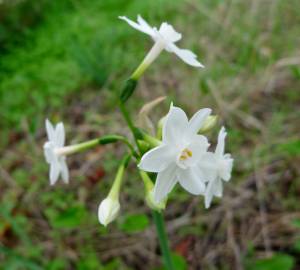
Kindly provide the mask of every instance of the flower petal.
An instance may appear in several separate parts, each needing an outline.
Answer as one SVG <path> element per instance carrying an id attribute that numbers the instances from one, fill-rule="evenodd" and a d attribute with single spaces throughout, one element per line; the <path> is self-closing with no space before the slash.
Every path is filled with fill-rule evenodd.
<path id="1" fill-rule="evenodd" d="M 114 220 L 117 216 L 120 210 L 120 205 L 118 200 L 112 200 L 111 198 L 107 197 L 107 198 L 103 200 L 100 204 L 98 208 L 98 216 L 99 222 L 105 226 L 106 226 Z"/>
<path id="2" fill-rule="evenodd" d="M 175 160 L 176 156 L 176 154 L 173 148 L 168 145 L 161 145 L 159 146 L 154 148 L 144 154 L 138 166 L 141 169 L 145 171 L 152 172 L 159 172 L 167 168 L 169 164 Z"/>
<path id="3" fill-rule="evenodd" d="M 166 169 L 165 170 L 158 173 L 154 188 L 154 199 L 156 203 L 160 203 L 167 195 L 173 188 L 177 181 L 176 176 L 176 166 L 177 165 L 173 164 Z"/>
<path id="4" fill-rule="evenodd" d="M 171 43 L 179 41 L 182 37 L 182 35 L 175 30 L 172 25 L 169 24 L 165 22 L 163 22 L 160 27 L 159 30 L 159 32 L 164 39 L 165 40 L 169 43 L 169 42 Z"/>
<path id="5" fill-rule="evenodd" d="M 55 131 L 53 126 L 49 120 L 47 119 L 46 119 L 45 123 L 46 125 L 46 129 L 49 142 L 50 141 L 54 142 L 55 138 Z"/>
<path id="6" fill-rule="evenodd" d="M 211 109 L 207 108 L 204 108 L 195 113 L 188 123 L 188 128 L 186 134 L 188 136 L 192 136 L 198 133 L 201 128 L 203 125 L 206 119 L 211 113 Z"/>
<path id="7" fill-rule="evenodd" d="M 63 181 L 67 184 L 69 183 L 69 171 L 68 167 L 66 163 L 65 157 L 61 157 L 60 164 L 61 169 L 61 173 Z"/>
<path id="8" fill-rule="evenodd" d="M 220 130 L 218 137 L 218 141 L 217 146 L 215 152 L 218 157 L 222 157 L 224 153 L 225 147 L 225 138 L 227 134 L 224 127 L 223 126 Z"/>
<path id="9" fill-rule="evenodd" d="M 210 181 L 207 186 L 205 194 L 205 207 L 208 208 L 210 207 L 211 202 L 214 195 L 214 185 L 215 179 L 211 181 Z"/>
<path id="10" fill-rule="evenodd" d="M 229 154 L 228 154 L 223 157 L 227 156 L 222 161 L 222 170 L 220 172 L 220 177 L 225 181 L 229 181 L 231 177 L 231 175 L 233 164 L 233 160 L 232 158 L 228 158 Z"/>
<path id="11" fill-rule="evenodd" d="M 223 191 L 223 184 L 221 179 L 220 178 L 216 178 L 215 182 L 214 183 L 214 195 L 218 197 L 222 197 Z"/>
<path id="12" fill-rule="evenodd" d="M 152 27 L 139 15 L 138 14 L 137 21 L 141 27 L 143 27 L 144 30 L 148 32 L 144 32 L 151 36 L 154 36 L 155 34 L 155 33 Z"/>
<path id="13" fill-rule="evenodd" d="M 174 53 L 181 59 L 186 63 L 192 66 L 204 68 L 204 67 L 198 60 L 197 62 L 197 57 L 192 51 L 185 49 L 178 48 L 175 44 L 171 43 L 170 45 L 169 43 L 166 49 L 170 52 L 172 52 Z"/>
<path id="14" fill-rule="evenodd" d="M 214 153 L 208 152 L 202 156 L 197 165 L 200 171 L 203 175 L 205 182 L 209 182 L 214 180 L 217 176 L 218 170 L 218 164 Z"/>
<path id="15" fill-rule="evenodd" d="M 63 147 L 65 143 L 65 133 L 64 126 L 62 122 L 61 122 L 57 124 L 55 130 L 55 146 L 58 147 Z"/>
<path id="16" fill-rule="evenodd" d="M 53 143 L 49 141 L 45 143 L 43 147 L 44 151 L 44 155 L 47 163 L 49 163 L 49 164 L 56 160 L 56 157 L 53 151 Z"/>
<path id="17" fill-rule="evenodd" d="M 60 167 L 58 162 L 52 162 L 50 165 L 50 171 L 49 175 L 50 181 L 50 185 L 54 185 L 58 179 L 60 171 Z"/>
<path id="18" fill-rule="evenodd" d="M 195 195 L 204 194 L 205 192 L 205 186 L 203 176 L 198 174 L 198 170 L 194 170 L 193 167 L 191 167 L 187 169 L 183 169 L 179 170 L 178 175 L 178 180 L 182 187 L 192 194 Z"/>
<path id="19" fill-rule="evenodd" d="M 141 16 L 138 16 L 138 20 L 139 24 L 129 19 L 125 16 L 119 16 L 118 18 L 127 22 L 129 25 L 137 30 L 149 35 L 152 37 L 156 34 L 155 33 L 153 29 L 143 20 Z"/>
<path id="20" fill-rule="evenodd" d="M 178 143 L 178 140 L 182 139 L 184 133 L 187 128 L 188 124 L 188 120 L 186 115 L 184 111 L 180 108 L 171 105 L 170 110 L 167 116 L 166 115 L 166 120 L 163 127 L 163 131 L 162 138 L 163 142 L 168 143 Z"/>

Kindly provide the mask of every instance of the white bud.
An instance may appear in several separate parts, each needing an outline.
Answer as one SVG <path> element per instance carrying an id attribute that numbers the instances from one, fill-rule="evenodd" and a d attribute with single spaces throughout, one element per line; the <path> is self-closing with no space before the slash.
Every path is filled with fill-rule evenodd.
<path id="1" fill-rule="evenodd" d="M 149 208 L 153 209 L 154 210 L 159 211 L 164 210 L 166 206 L 166 202 L 167 200 L 166 198 L 164 199 L 160 202 L 159 203 L 155 202 L 154 197 L 153 188 L 152 190 L 148 190 L 146 193 L 146 196 L 145 200 Z"/>
<path id="2" fill-rule="evenodd" d="M 118 200 L 119 199 L 114 199 L 110 197 L 108 197 L 102 201 L 99 206 L 98 211 L 98 217 L 99 221 L 102 225 L 106 226 L 114 220 L 117 216 L 120 210 L 120 204 Z"/>
<path id="3" fill-rule="evenodd" d="M 215 125 L 217 123 L 218 117 L 217 115 L 210 115 L 212 116 L 208 116 L 204 122 L 203 125 L 199 131 L 200 133 L 204 133 L 210 131 Z"/>

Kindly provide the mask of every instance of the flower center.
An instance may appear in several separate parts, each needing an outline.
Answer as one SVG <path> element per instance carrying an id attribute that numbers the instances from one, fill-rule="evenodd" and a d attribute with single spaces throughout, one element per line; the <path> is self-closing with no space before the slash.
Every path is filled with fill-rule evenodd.
<path id="1" fill-rule="evenodd" d="M 179 156 L 178 157 L 177 161 L 177 165 L 183 169 L 184 169 L 188 168 L 191 164 L 191 159 L 193 155 L 193 153 L 190 149 L 186 148 L 184 148 L 181 152 Z"/>
<path id="2" fill-rule="evenodd" d="M 185 148 L 182 152 L 179 158 L 180 161 L 184 161 L 191 157 L 192 157 L 193 154 L 192 151 L 186 148 Z"/>

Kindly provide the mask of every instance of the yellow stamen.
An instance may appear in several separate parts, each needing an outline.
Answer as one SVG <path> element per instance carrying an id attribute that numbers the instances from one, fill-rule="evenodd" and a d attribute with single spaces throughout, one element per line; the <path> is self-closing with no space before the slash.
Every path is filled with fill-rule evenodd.
<path id="1" fill-rule="evenodd" d="M 192 153 L 189 149 L 185 148 L 182 152 L 179 159 L 182 161 L 187 159 L 191 157 L 192 157 L 193 154 Z"/>

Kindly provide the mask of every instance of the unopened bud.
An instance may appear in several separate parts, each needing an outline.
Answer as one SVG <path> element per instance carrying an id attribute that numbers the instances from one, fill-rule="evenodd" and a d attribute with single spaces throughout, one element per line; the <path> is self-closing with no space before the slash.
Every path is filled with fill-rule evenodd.
<path id="1" fill-rule="evenodd" d="M 204 122 L 204 123 L 200 130 L 198 131 L 201 133 L 205 133 L 211 130 L 215 125 L 217 123 L 218 117 L 217 115 L 211 115 L 213 116 L 208 116 Z"/>

